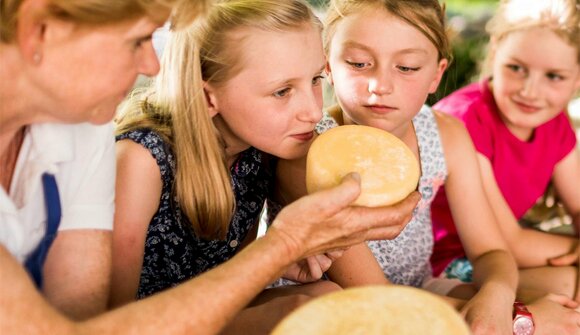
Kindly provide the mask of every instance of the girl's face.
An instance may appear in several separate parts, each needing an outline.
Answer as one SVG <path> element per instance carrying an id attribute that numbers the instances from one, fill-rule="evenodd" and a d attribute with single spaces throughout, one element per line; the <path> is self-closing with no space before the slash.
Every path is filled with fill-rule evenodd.
<path id="1" fill-rule="evenodd" d="M 32 75 L 40 94 L 36 95 L 43 118 L 52 121 L 68 123 L 88 122 L 99 124 L 111 121 L 118 105 L 125 97 L 133 85 L 138 74 L 155 75 L 160 67 L 151 42 L 151 36 L 158 24 L 144 17 L 139 19 L 97 27 L 75 27 L 69 23 L 55 22 L 46 33 L 47 37 L 42 50 L 42 59 L 37 70 Z"/>
<path id="2" fill-rule="evenodd" d="M 288 159 L 297 158 L 305 155 L 312 139 L 315 125 L 322 117 L 322 95 L 321 84 L 325 61 L 322 46 L 320 30 L 311 24 L 305 24 L 299 28 L 287 31 L 266 31 L 255 28 L 248 28 L 235 32 L 232 40 L 237 41 L 240 55 L 237 61 L 242 68 L 235 76 L 220 85 L 206 84 L 206 91 L 209 97 L 210 112 L 214 114 L 214 122 L 227 144 L 226 152 L 230 155 L 235 154 L 251 146 L 276 156 Z"/>
<path id="3" fill-rule="evenodd" d="M 421 32 L 402 20 L 391 15 L 384 9 L 370 8 L 358 13 L 347 16 L 338 23 L 330 46 L 327 68 L 338 101 L 344 113 L 354 123 L 381 128 L 401 137 L 409 127 L 410 121 L 419 111 L 429 94 L 435 91 L 447 64 L 446 60 L 438 61 L 438 50 Z"/>
<path id="4" fill-rule="evenodd" d="M 549 29 L 543 28 L 535 28 L 517 31 L 511 33 L 493 45 L 493 67 L 492 71 L 493 81 L 493 94 L 503 120 L 508 128 L 514 135 L 523 140 L 529 139 L 534 129 L 555 117 L 565 108 L 575 92 L 580 88 L 580 66 L 578 62 L 578 50 L 569 44 Z"/>

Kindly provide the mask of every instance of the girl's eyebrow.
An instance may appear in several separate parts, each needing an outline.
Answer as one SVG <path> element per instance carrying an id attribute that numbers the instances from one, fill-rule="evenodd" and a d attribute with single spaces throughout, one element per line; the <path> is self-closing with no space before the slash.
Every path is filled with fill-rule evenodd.
<path id="1" fill-rule="evenodd" d="M 371 48 L 365 45 L 352 40 L 348 40 L 343 43 L 343 44 L 344 47 L 349 48 L 353 48 L 360 49 L 364 50 L 368 52 L 372 52 Z"/>
<path id="2" fill-rule="evenodd" d="M 355 41 L 351 40 L 348 40 L 343 43 L 344 48 L 351 48 L 360 49 L 369 53 L 373 53 L 375 51 L 374 50 L 370 48 L 370 47 Z M 428 54 L 427 50 L 420 48 L 406 48 L 397 51 L 396 54 Z"/>
<path id="3" fill-rule="evenodd" d="M 270 81 L 265 84 L 267 85 L 271 85 L 275 86 L 282 85 L 287 85 L 295 81 L 299 80 L 299 78 L 290 78 L 286 79 L 275 79 Z M 324 71 L 325 69 L 325 64 L 324 62 L 318 71 L 316 71 L 316 73 L 320 73 Z"/>
<path id="4" fill-rule="evenodd" d="M 564 73 L 573 72 L 573 69 L 561 68 L 547 68 L 549 69 L 544 69 L 549 72 L 553 72 Z M 528 65 L 528 63 L 516 57 L 512 57 L 514 56 L 508 58 L 510 58 L 510 61 L 525 65 Z"/>

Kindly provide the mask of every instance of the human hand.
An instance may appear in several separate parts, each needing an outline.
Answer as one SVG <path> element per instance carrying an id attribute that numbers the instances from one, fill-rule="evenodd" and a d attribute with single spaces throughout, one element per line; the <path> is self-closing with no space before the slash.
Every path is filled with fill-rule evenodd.
<path id="1" fill-rule="evenodd" d="M 513 302 L 505 299 L 498 299 L 492 295 L 480 293 L 486 293 L 480 291 L 461 308 L 460 313 L 464 318 L 468 324 L 473 335 L 496 334 L 513 335 L 512 318 L 512 310 Z"/>
<path id="2" fill-rule="evenodd" d="M 576 248 L 571 252 L 548 260 L 549 264 L 553 266 L 569 266 L 575 264 L 578 268 L 578 273 L 580 273 L 580 264 L 579 260 L 580 250 L 580 243 L 578 243 Z M 577 276 L 575 294 L 574 298 L 576 301 L 580 301 L 580 276 Z"/>
<path id="3" fill-rule="evenodd" d="M 578 303 L 563 295 L 549 294 L 527 305 L 529 310 L 533 316 L 535 327 L 534 335 L 562 334 L 560 335 L 580 334 L 580 313 L 578 309 Z"/>
<path id="4" fill-rule="evenodd" d="M 341 257 L 345 250 L 337 250 L 327 253 L 308 257 L 298 262 L 292 264 L 286 271 L 282 277 L 296 282 L 305 283 L 313 282 L 319 280 L 326 271 L 331 267 L 333 261 Z"/>
<path id="5" fill-rule="evenodd" d="M 569 266 L 575 264 L 579 264 L 580 247 L 580 243 L 577 243 L 577 245 L 575 249 L 570 252 L 566 254 L 555 257 L 548 260 L 549 264 L 553 266 Z"/>
<path id="6" fill-rule="evenodd" d="M 270 234 L 277 234 L 286 246 L 291 255 L 300 258 L 344 248 L 367 240 L 392 239 L 398 236 L 412 217 L 412 212 L 421 197 L 415 191 L 405 199 L 396 205 L 371 208 L 350 205 L 360 195 L 360 177 L 356 174 L 348 174 L 341 184 L 333 188 L 308 195 L 294 202 L 283 209 L 275 219 L 268 232 Z"/>

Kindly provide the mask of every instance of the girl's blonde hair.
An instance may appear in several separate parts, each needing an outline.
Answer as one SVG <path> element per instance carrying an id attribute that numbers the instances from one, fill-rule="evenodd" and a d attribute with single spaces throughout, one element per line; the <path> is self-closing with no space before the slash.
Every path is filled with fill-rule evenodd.
<path id="1" fill-rule="evenodd" d="M 437 48 L 439 55 L 439 60 L 444 59 L 451 59 L 450 45 L 446 30 L 445 9 L 437 0 L 407 0 L 403 1 L 399 0 L 331 0 L 326 16 L 324 38 L 324 44 L 326 55 L 330 50 L 332 37 L 335 35 L 337 25 L 344 17 L 368 8 L 382 8 L 392 15 L 403 20 L 423 33 L 433 44 Z"/>
<path id="2" fill-rule="evenodd" d="M 165 21 L 172 12 L 172 23 L 179 27 L 184 26 L 191 22 L 197 14 L 202 12 L 207 6 L 211 0 L 87 0 L 49 0 L 46 15 L 83 24 L 96 25 L 114 23 L 143 16 L 147 16 L 157 22 L 161 23 Z M 16 28 L 20 9 L 22 4 L 25 0 L 0 0 L 0 42 L 5 43 L 12 42 L 16 33 Z"/>
<path id="3" fill-rule="evenodd" d="M 575 47 L 578 51 L 578 61 L 580 64 L 580 1 L 576 0 L 502 0 L 497 10 L 486 26 L 486 29 L 492 41 L 497 42 L 501 40 L 511 33 L 517 31 L 539 27 L 551 29 L 554 32 L 569 44 Z M 484 76 L 491 74 L 491 70 L 492 54 L 488 53 L 484 62 Z"/>
<path id="4" fill-rule="evenodd" d="M 205 238 L 225 238 L 234 208 L 234 196 L 225 158 L 224 144 L 210 117 L 203 89 L 204 81 L 218 86 L 234 76 L 240 68 L 240 41 L 233 38 L 232 33 L 242 29 L 253 28 L 270 31 L 285 31 L 299 28 L 306 24 L 321 25 L 306 3 L 300 0 L 231 0 L 219 1 L 191 26 L 176 32 L 172 32 L 162 58 L 160 72 L 154 84 L 141 99 L 128 103 L 119 120 L 118 134 L 139 128 L 151 128 L 161 135 L 172 146 L 177 162 L 174 190 L 182 210 L 190 221 L 196 234 Z"/>

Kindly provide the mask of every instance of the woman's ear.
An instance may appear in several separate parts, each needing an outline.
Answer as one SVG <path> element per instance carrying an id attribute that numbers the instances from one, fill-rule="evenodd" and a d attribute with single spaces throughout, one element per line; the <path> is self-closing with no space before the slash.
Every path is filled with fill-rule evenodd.
<path id="1" fill-rule="evenodd" d="M 219 108 L 218 108 L 216 92 L 215 88 L 210 84 L 204 81 L 203 86 L 204 95 L 205 97 L 208 108 L 210 118 L 212 118 L 218 114 L 219 114 Z"/>
<path id="2" fill-rule="evenodd" d="M 331 69 L 330 65 L 328 61 L 327 60 L 325 66 L 325 70 L 327 77 L 327 79 L 330 85 L 333 85 L 333 82 Z"/>
<path id="3" fill-rule="evenodd" d="M 17 34 L 16 38 L 20 49 L 25 59 L 34 64 L 40 64 L 43 56 L 43 50 L 46 34 L 47 15 L 48 7 L 46 0 L 24 0 L 18 13 Z"/>

